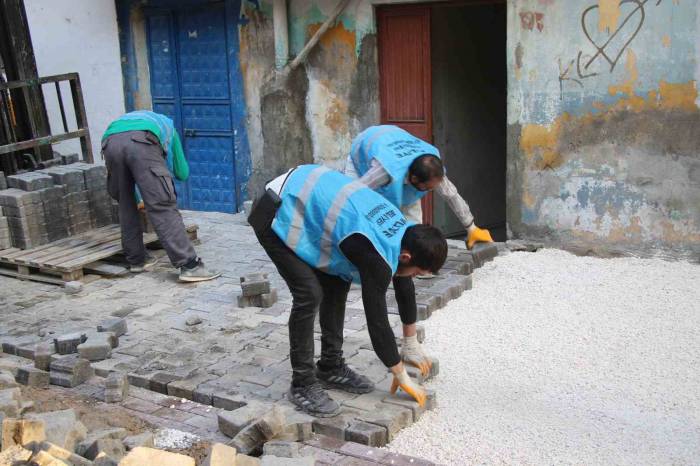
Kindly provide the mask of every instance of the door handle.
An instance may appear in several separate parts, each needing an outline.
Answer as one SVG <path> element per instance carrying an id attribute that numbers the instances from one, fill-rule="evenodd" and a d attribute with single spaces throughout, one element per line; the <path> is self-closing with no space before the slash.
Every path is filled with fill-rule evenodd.
<path id="1" fill-rule="evenodd" d="M 196 135 L 196 130 L 192 129 L 185 129 L 184 132 L 185 136 L 188 137 L 195 137 Z"/>

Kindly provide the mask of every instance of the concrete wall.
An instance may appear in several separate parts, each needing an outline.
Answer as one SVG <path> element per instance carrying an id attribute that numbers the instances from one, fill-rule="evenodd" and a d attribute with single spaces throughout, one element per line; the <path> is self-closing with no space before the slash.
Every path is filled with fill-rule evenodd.
<path id="1" fill-rule="evenodd" d="M 509 139 L 508 144 L 508 219 L 515 236 L 543 238 L 557 244 L 585 251 L 607 252 L 658 253 L 661 249 L 676 256 L 700 257 L 700 117 L 697 94 L 699 17 L 697 3 L 677 0 L 643 0 L 622 3 L 617 0 L 521 0 L 508 2 Z"/>
<path id="2" fill-rule="evenodd" d="M 100 138 L 109 123 L 124 112 L 124 98 L 115 5 L 113 0 L 24 0 L 39 76 L 76 72 L 80 75 L 95 160 L 100 160 Z M 49 86 L 43 86 L 53 134 L 63 132 L 55 89 Z M 68 116 L 69 130 L 75 129 L 75 121 L 69 87 L 66 83 L 62 93 Z M 60 152 L 80 152 L 80 143 L 76 140 L 53 146 Z"/>

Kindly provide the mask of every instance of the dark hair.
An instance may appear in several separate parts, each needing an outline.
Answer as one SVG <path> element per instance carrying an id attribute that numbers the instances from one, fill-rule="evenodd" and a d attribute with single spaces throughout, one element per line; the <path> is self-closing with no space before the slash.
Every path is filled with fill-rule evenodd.
<path id="1" fill-rule="evenodd" d="M 418 266 L 422 269 L 437 273 L 446 261 L 448 245 L 442 233 L 439 229 L 429 225 L 418 224 L 410 227 L 406 230 L 401 242 L 401 248 L 411 252 L 411 260 L 408 265 Z"/>
<path id="2" fill-rule="evenodd" d="M 425 183 L 434 178 L 442 178 L 444 175 L 444 168 L 441 159 L 435 155 L 427 154 L 423 154 L 415 159 L 411 164 L 409 168 L 409 175 L 415 176 L 417 178 L 417 182 L 421 183 Z"/>

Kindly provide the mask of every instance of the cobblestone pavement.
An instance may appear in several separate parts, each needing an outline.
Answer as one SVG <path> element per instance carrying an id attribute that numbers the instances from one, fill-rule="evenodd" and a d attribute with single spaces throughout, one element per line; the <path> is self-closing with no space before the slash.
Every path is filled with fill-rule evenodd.
<path id="1" fill-rule="evenodd" d="M 252 400 L 273 404 L 288 404 L 284 397 L 292 377 L 288 356 L 288 319 L 291 295 L 241 215 L 193 212 L 185 212 L 186 223 L 198 223 L 200 243 L 196 249 L 207 265 L 223 272 L 222 278 L 213 281 L 186 285 L 178 283 L 176 270 L 167 265 L 167 257 L 154 271 L 122 278 L 89 280 L 78 294 L 69 295 L 58 287 L 0 277 L 0 341 L 5 352 L 31 357 L 36 344 L 64 334 L 93 331 L 100 322 L 108 318 L 123 317 L 127 321 L 128 333 L 120 338 L 109 359 L 92 363 L 96 375 L 104 377 L 111 371 L 127 372 L 130 385 L 226 410 L 236 409 Z M 418 419 L 422 410 L 410 399 L 389 395 L 390 375 L 371 349 L 359 289 L 354 285 L 349 294 L 346 314 L 344 351 L 347 362 L 377 383 L 377 390 L 367 395 L 353 395 L 331 390 L 332 397 L 343 405 L 343 413 L 336 418 L 312 420 L 314 432 L 343 440 L 352 440 L 372 446 L 383 446 L 401 429 Z M 494 254 L 495 246 L 480 253 L 471 253 L 459 248 L 450 248 L 450 256 L 440 277 L 416 281 L 419 318 L 424 318 L 471 287 L 471 270 Z M 240 291 L 239 277 L 255 272 L 267 272 L 273 287 L 277 288 L 279 301 L 270 308 L 238 308 L 235 303 Z M 392 306 L 390 320 L 397 336 L 401 335 L 399 317 Z M 194 416 L 173 413 L 174 421 L 186 423 Z M 320 352 L 320 328 L 316 325 L 316 350 Z M 190 317 L 198 317 L 199 324 L 187 325 Z M 395 307 L 393 295 L 389 292 L 388 303 Z"/>

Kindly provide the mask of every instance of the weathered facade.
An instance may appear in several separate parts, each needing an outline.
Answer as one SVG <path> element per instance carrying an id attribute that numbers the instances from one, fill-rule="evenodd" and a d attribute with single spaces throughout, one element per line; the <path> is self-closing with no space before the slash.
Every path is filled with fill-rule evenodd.
<path id="1" fill-rule="evenodd" d="M 700 256 L 700 146 L 697 84 L 700 29 L 697 2 L 664 0 L 619 2 L 615 0 L 579 1 L 528 0 L 508 3 L 509 138 L 508 143 L 508 220 L 515 235 L 549 239 L 555 243 L 604 252 L 649 253 L 661 249 L 674 251 L 674 255 Z"/>
<path id="2" fill-rule="evenodd" d="M 507 129 L 502 178 L 506 179 L 504 215 L 514 236 L 545 240 L 556 245 L 605 254 L 669 252 L 678 257 L 700 255 L 700 161 L 696 81 L 699 74 L 697 48 L 700 29 L 697 3 L 673 0 L 512 0 L 505 2 L 507 14 L 507 46 L 488 50 L 491 55 L 502 58 L 507 71 L 507 85 L 500 92 L 507 95 Z M 227 2 L 227 9 L 239 10 L 236 58 L 239 64 L 245 132 L 244 150 L 236 154 L 240 187 L 239 200 L 251 196 L 267 179 L 296 164 L 314 162 L 342 168 L 353 137 L 366 126 L 380 122 L 377 7 L 394 1 L 352 0 L 307 58 L 284 82 L 273 77 L 280 64 L 280 30 L 275 28 L 273 0 Z M 145 14 L 151 2 L 118 2 L 120 15 L 125 72 L 127 108 L 143 108 L 152 102 Z M 294 58 L 334 9 L 336 2 L 313 0 L 288 0 L 285 4 L 289 57 Z M 466 177 L 469 165 L 452 172 L 447 170 L 452 178 Z M 478 116 L 487 109 L 477 106 L 466 110 Z M 467 196 L 470 204 L 479 205 L 478 193 Z M 453 81 L 445 95 L 450 96 L 460 84 Z M 190 1 L 185 4 L 198 5 L 209 3 Z"/>

